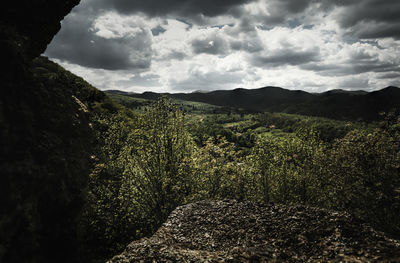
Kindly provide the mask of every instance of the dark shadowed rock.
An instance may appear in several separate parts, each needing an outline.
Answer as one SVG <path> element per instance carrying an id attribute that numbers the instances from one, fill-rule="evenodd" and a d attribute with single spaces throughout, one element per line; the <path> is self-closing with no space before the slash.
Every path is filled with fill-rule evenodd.
<path id="1" fill-rule="evenodd" d="M 88 84 L 43 58 L 34 60 L 38 56 L 46 49 L 47 45 L 60 28 L 60 22 L 80 0 L 16 0 L 2 2 L 0 10 L 0 73 L 0 203 L 0 262 L 79 262 L 79 248 L 77 224 L 85 197 L 85 191 L 88 176 L 92 164 L 90 158 L 93 148 L 93 132 L 89 124 L 89 114 L 85 108 L 85 98 L 83 94 Z"/>
<path id="2" fill-rule="evenodd" d="M 288 206 L 271 204 L 262 206 L 249 202 L 223 201 L 203 201 L 179 207 L 171 213 L 168 219 L 156 233 L 151 237 L 132 242 L 123 253 L 111 259 L 108 263 L 147 262 L 333 262 L 372 262 L 381 261 L 400 262 L 400 241 L 390 239 L 383 234 L 375 231 L 367 225 L 346 213 L 333 212 L 321 209 L 302 206 Z"/>
<path id="3" fill-rule="evenodd" d="M 0 67 L 1 65 L 0 77 L 3 90 L 13 88 L 23 89 L 28 88 L 22 83 L 27 74 L 27 67 L 31 60 L 37 57 L 44 52 L 54 36 L 61 28 L 60 22 L 71 10 L 75 6 L 81 1 L 79 0 L 17 0 L 13 1 L 5 1 L 1 4 L 0 13 Z"/>
<path id="4" fill-rule="evenodd" d="M 13 82 L 17 87 L 2 91 L 0 102 L 0 233 L 0 262 L 61 262 L 76 262 L 79 247 L 77 225 L 86 193 L 87 180 L 92 164 L 90 157 L 93 152 L 93 132 L 90 126 L 90 118 L 82 92 L 86 86 L 80 79 L 64 72 L 59 66 L 45 59 L 35 59 L 27 69 L 26 75 Z M 59 255 L 63 257 L 55 260 Z"/>
<path id="5" fill-rule="evenodd" d="M 61 29 L 60 22 L 71 10 L 75 6 L 81 1 L 79 0 L 16 0 L 14 1 L 5 1 L 1 4 L 0 13 L 0 31 L 8 31 L 8 37 L 10 37 L 10 32 L 13 32 L 18 35 L 17 46 L 24 49 L 28 58 L 32 59 L 42 54 L 54 36 Z"/>

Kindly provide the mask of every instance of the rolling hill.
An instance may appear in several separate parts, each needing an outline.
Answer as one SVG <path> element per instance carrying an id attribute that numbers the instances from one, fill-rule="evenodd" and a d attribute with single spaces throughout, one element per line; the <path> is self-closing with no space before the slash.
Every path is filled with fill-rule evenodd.
<path id="1" fill-rule="evenodd" d="M 257 89 L 248 89 L 220 90 L 206 93 L 202 92 L 186 93 L 163 93 L 145 92 L 141 94 L 135 93 L 126 93 L 119 91 L 107 91 L 108 93 L 144 99 L 153 100 L 165 95 L 174 99 L 206 103 L 219 106 L 239 108 L 251 111 L 266 112 L 281 112 L 314 116 L 326 117 L 341 120 L 357 120 L 370 121 L 377 120 L 382 112 L 388 112 L 400 108 L 400 88 L 390 86 L 381 90 L 372 92 L 358 91 L 333 90 L 322 93 L 310 93 L 298 90 L 289 90 L 277 87 L 265 87 Z"/>

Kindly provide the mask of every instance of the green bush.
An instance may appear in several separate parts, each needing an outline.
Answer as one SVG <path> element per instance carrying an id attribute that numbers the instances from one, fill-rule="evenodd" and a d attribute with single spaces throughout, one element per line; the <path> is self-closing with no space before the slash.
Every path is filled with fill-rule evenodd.
<path id="1" fill-rule="evenodd" d="M 183 204 L 186 197 L 192 194 L 194 169 L 193 156 L 195 146 L 185 126 L 184 115 L 168 100 L 163 98 L 149 106 L 143 114 L 136 114 L 124 112 L 111 115 L 101 115 L 95 123 L 98 134 L 99 145 L 97 165 L 90 177 L 89 184 L 89 195 L 82 226 L 85 233 L 87 249 L 92 252 L 92 257 L 103 259 L 111 256 L 124 248 L 130 241 L 153 233 L 176 206 Z"/>

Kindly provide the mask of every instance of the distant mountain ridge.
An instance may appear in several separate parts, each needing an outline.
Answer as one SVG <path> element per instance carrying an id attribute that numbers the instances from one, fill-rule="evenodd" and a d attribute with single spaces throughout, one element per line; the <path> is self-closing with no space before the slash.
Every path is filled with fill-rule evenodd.
<path id="1" fill-rule="evenodd" d="M 220 106 L 239 108 L 245 109 L 250 111 L 269 112 L 281 112 L 314 116 L 325 117 L 342 120 L 358 120 L 371 121 L 379 119 L 380 113 L 400 109 L 400 90 L 398 87 L 390 86 L 378 91 L 369 92 L 358 90 L 359 91 L 332 90 L 321 93 L 310 93 L 299 90 L 289 90 L 278 87 L 270 86 L 256 89 L 246 89 L 240 88 L 232 90 L 220 90 L 208 92 L 178 93 L 165 93 L 145 92 L 141 94 L 116 91 L 106 91 L 110 93 L 139 98 L 154 100 L 164 95 L 176 99 L 199 102 Z"/>

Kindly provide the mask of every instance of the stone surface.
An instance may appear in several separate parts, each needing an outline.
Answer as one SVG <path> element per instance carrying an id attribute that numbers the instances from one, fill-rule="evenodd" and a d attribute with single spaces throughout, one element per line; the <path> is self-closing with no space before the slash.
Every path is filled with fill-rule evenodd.
<path id="1" fill-rule="evenodd" d="M 345 213 L 333 212 L 321 209 L 301 206 L 268 205 L 262 206 L 249 202 L 223 201 L 203 201 L 179 207 L 173 211 L 168 219 L 152 237 L 132 242 L 123 253 L 111 259 L 108 263 L 145 262 L 372 262 L 381 261 L 400 262 L 400 241 L 390 239 L 383 234 L 375 231 L 369 226 Z"/>
<path id="2" fill-rule="evenodd" d="M 60 22 L 71 10 L 75 6 L 81 1 L 79 0 L 19 0 L 11 1 L 7 0 L 1 4 L 0 13 L 0 31 L 8 31 L 9 36 L 12 31 L 19 36 L 17 41 L 19 48 L 23 47 L 24 51 L 29 59 L 33 59 L 43 53 L 54 36 L 59 30 L 61 27 Z"/>
<path id="3" fill-rule="evenodd" d="M 0 12 L 0 169 L 0 262 L 77 262 L 79 257 L 79 247 L 77 225 L 84 200 L 88 174 L 91 168 L 92 132 L 89 125 L 88 114 L 73 96 L 79 97 L 74 92 L 84 86 L 78 78 L 73 77 L 45 59 L 33 60 L 46 49 L 48 44 L 60 28 L 60 22 L 80 0 L 16 0 L 2 2 Z"/>

